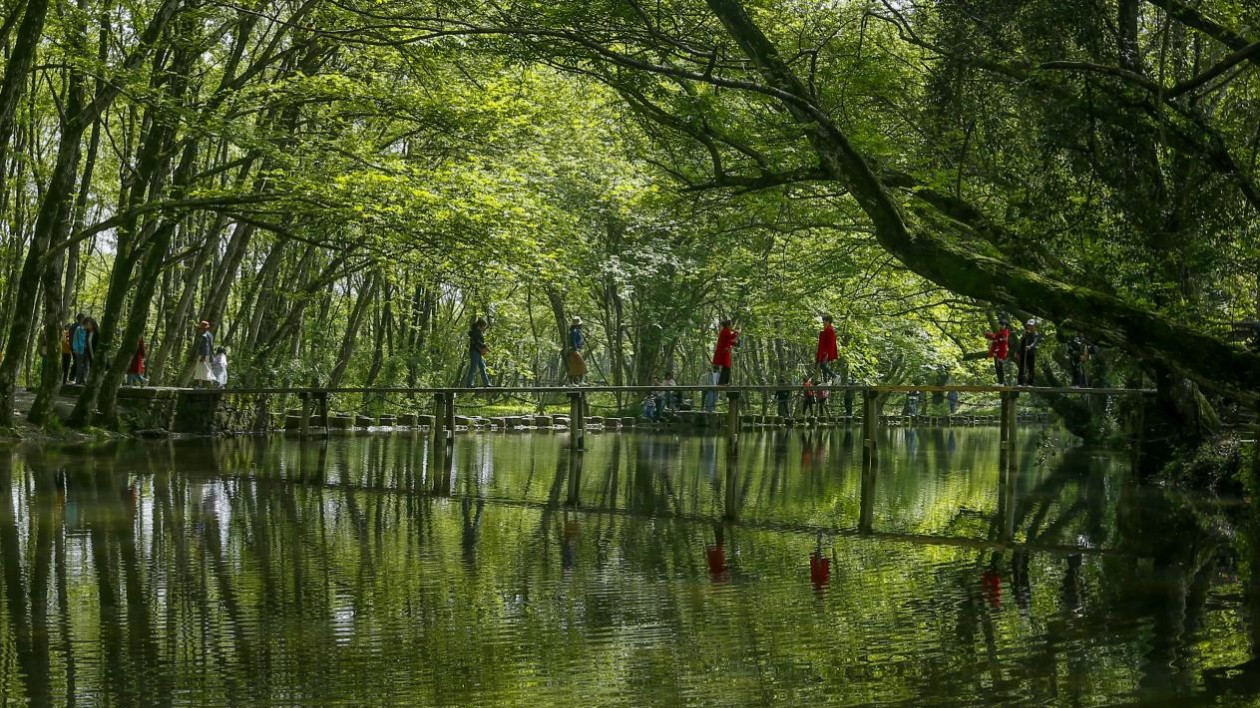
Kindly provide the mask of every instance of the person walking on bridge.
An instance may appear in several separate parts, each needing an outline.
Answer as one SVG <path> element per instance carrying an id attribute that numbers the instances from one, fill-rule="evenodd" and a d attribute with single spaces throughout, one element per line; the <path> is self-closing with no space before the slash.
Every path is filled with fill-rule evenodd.
<path id="1" fill-rule="evenodd" d="M 198 332 L 194 344 L 194 353 L 196 360 L 194 375 L 194 386 L 200 388 L 216 388 L 217 384 L 213 372 L 214 342 L 211 322 L 203 320 L 198 324 Z"/>
<path id="2" fill-rule="evenodd" d="M 996 332 L 986 332 L 984 336 L 991 342 L 988 351 L 988 357 L 994 360 L 995 369 L 998 385 L 1005 385 L 1005 365 L 1009 357 L 1010 329 L 1009 320 L 1005 317 L 1001 317 Z"/>
<path id="3" fill-rule="evenodd" d="M 569 351 L 567 357 L 567 366 L 570 385 L 581 385 L 583 379 L 587 372 L 587 366 L 581 353 L 585 345 L 585 340 L 581 317 L 573 316 L 568 336 Z"/>
<path id="4" fill-rule="evenodd" d="M 1020 385 L 1033 386 L 1034 384 L 1037 349 L 1042 340 L 1042 335 L 1037 329 L 1038 323 L 1036 319 L 1029 319 L 1025 324 L 1025 328 L 1017 349 L 1018 361 L 1018 381 Z"/>
<path id="5" fill-rule="evenodd" d="M 833 381 L 834 375 L 830 365 L 838 359 L 838 351 L 836 334 L 833 325 L 833 317 L 829 315 L 823 315 L 823 328 L 819 334 L 816 355 L 816 362 L 819 366 L 821 375 L 820 384 L 828 384 Z"/>
<path id="6" fill-rule="evenodd" d="M 735 330 L 731 319 L 723 319 L 721 323 L 721 328 L 715 347 L 712 363 L 715 372 L 720 372 L 719 385 L 729 385 L 731 381 L 731 370 L 733 363 L 733 350 L 739 346 L 739 332 Z"/>
<path id="7" fill-rule="evenodd" d="M 469 366 L 465 379 L 465 388 L 472 388 L 475 376 L 479 376 L 483 387 L 489 388 L 491 384 L 488 376 L 484 357 L 488 351 L 484 334 L 489 325 L 484 318 L 478 318 L 472 326 L 469 332 Z"/>

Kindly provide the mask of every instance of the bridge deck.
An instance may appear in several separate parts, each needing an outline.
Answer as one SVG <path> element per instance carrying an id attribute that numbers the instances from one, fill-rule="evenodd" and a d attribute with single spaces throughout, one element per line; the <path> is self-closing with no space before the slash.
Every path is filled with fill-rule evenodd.
<path id="1" fill-rule="evenodd" d="M 389 394 L 432 395 L 454 395 L 616 393 L 647 393 L 664 390 L 687 392 L 711 391 L 733 393 L 770 393 L 782 390 L 803 390 L 799 381 L 782 385 L 651 385 L 647 386 L 637 385 L 530 386 L 473 388 L 459 387 L 341 387 L 337 388 L 295 387 L 288 388 L 272 387 L 213 389 L 177 389 L 184 392 L 209 394 L 220 393 L 260 395 Z M 873 391 L 877 393 L 939 392 L 980 393 L 1018 393 L 1064 395 L 1154 395 L 1155 389 L 1042 387 L 983 385 L 927 386 L 899 385 L 813 385 L 812 390 L 843 391 Z"/>

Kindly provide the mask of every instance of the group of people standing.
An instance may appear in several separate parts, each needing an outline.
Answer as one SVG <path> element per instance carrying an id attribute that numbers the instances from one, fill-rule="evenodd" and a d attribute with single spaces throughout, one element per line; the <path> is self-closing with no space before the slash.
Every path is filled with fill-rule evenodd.
<path id="1" fill-rule="evenodd" d="M 1017 367 L 1017 384 L 1023 386 L 1035 386 L 1037 351 L 1044 337 L 1038 330 L 1038 323 L 1036 319 L 1030 319 L 1025 322 L 1023 331 L 1013 347 L 1011 341 L 1012 336 L 1009 319 L 1001 316 L 996 331 L 985 333 L 984 337 L 990 341 L 988 357 L 994 359 L 997 384 L 1006 385 L 1006 369 L 1012 358 Z"/>
<path id="2" fill-rule="evenodd" d="M 62 385 L 69 383 L 82 384 L 86 383 L 94 361 L 98 356 L 99 334 L 99 327 L 95 319 L 79 312 L 73 322 L 68 323 L 63 329 L 61 348 Z"/>
<path id="3" fill-rule="evenodd" d="M 62 377 L 62 384 L 86 384 L 93 367 L 104 356 L 100 346 L 99 325 L 95 319 L 80 312 L 73 321 L 64 326 L 60 348 Z M 224 347 L 215 348 L 211 324 L 206 321 L 200 321 L 194 343 L 194 385 L 198 387 L 223 388 L 227 383 L 227 353 Z M 142 386 L 148 383 L 146 375 L 147 351 L 145 339 L 141 337 L 137 342 L 126 372 L 126 386 Z"/>

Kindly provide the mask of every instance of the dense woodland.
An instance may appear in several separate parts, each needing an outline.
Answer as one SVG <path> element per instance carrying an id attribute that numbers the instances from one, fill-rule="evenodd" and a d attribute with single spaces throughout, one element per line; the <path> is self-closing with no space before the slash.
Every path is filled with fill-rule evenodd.
<path id="1" fill-rule="evenodd" d="M 1066 381 L 1063 335 L 1080 332 L 1097 346 L 1095 381 L 1158 386 L 1161 394 L 1147 425 L 1163 428 L 1171 448 L 1197 445 L 1214 434 L 1220 408 L 1255 408 L 1260 362 L 1236 331 L 1260 309 L 1260 6 L 1239 0 L 958 0 L 426 2 L 422 0 L 4 0 L 0 39 L 4 62 L 0 118 L 0 426 L 12 425 L 16 389 L 38 389 L 30 420 L 46 426 L 61 381 L 55 356 L 41 373 L 39 351 L 59 351 L 63 325 L 78 311 L 99 319 L 104 366 L 95 367 L 70 423 L 112 425 L 118 388 L 138 340 L 146 339 L 152 384 L 187 383 L 195 322 L 209 320 L 230 352 L 233 384 L 364 386 L 451 385 L 461 379 L 469 323 L 487 317 L 491 368 L 497 384 L 559 382 L 564 334 L 572 314 L 586 321 L 594 380 L 648 384 L 671 368 L 682 383 L 699 382 L 721 317 L 735 317 L 744 333 L 736 380 L 771 382 L 805 372 L 821 313 L 836 316 L 845 375 L 859 381 L 918 384 L 990 380 L 982 335 L 1001 313 L 1043 319 L 1049 339 L 1043 382 Z M 1063 402 L 1064 413 L 1089 417 L 1088 407 Z"/>

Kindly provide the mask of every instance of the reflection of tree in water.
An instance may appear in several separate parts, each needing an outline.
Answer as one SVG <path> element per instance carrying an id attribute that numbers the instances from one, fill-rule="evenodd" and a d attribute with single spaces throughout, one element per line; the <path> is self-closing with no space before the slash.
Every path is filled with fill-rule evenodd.
<path id="1" fill-rule="evenodd" d="M 216 475 L 184 472 L 166 448 L 5 468 L 0 480 L 17 501 L 6 513 L 26 533 L 15 546 L 2 536 L 6 626 L 16 662 L 6 685 L 51 705 L 68 684 L 108 702 L 169 702 L 173 690 L 196 684 L 208 701 L 248 704 L 283 695 L 333 701 L 337 680 L 379 687 L 393 674 L 348 678 L 346 667 L 369 656 L 379 666 L 413 666 L 481 691 L 510 691 L 522 645 L 505 652 L 499 635 L 475 629 L 513 627 L 538 655 L 583 666 L 589 634 L 642 631 L 675 637 L 684 650 L 644 649 L 626 659 L 639 680 L 679 681 L 691 653 L 738 662 L 739 651 L 806 652 L 812 636 L 843 642 L 839 620 L 883 622 L 890 647 L 917 636 L 926 653 L 881 679 L 931 695 L 979 695 L 996 704 L 1028 694 L 1053 702 L 1089 701 L 1091 683 L 1129 681 L 1133 659 L 1111 668 L 1110 632 L 1140 650 L 1141 689 L 1149 696 L 1189 695 L 1200 684 L 1203 661 L 1191 653 L 1210 605 L 1207 591 L 1223 540 L 1204 511 L 1167 492 L 1104 485 L 1099 463 L 1084 453 L 1063 455 L 1046 472 L 1020 477 L 1014 500 L 1015 538 L 1047 546 L 1080 542 L 1117 549 L 1106 557 L 1029 549 L 942 550 L 937 557 L 959 560 L 924 564 L 936 551 L 909 541 L 859 540 L 845 546 L 824 601 L 811 592 L 807 562 L 815 536 L 766 523 L 818 498 L 857 492 L 839 433 L 819 433 L 831 461 L 816 474 L 772 469 L 778 443 L 746 446 L 739 465 L 722 465 L 718 451 L 665 439 L 657 450 L 618 437 L 588 452 L 583 506 L 565 506 L 568 455 L 542 458 L 534 501 L 502 498 L 501 489 L 465 473 L 462 448 L 455 499 L 430 493 L 415 465 L 425 441 L 335 443 L 334 470 L 320 473 L 321 446 L 226 445 L 212 463 Z M 846 553 L 887 554 L 884 592 L 849 598 L 861 580 Z M 365 642 L 393 619 L 410 623 L 411 631 L 389 636 L 387 646 L 342 646 L 345 630 Z M 783 638 L 775 623 L 791 617 L 802 595 L 818 625 Z M 922 475 L 940 472 L 942 438 L 926 430 L 921 440 Z M 81 509 L 79 531 L 69 529 L 56 481 L 61 465 L 69 469 L 66 500 Z M 771 690 L 788 669 L 748 663 L 759 690 Z M 715 581 L 708 548 L 725 547 L 732 582 Z M 843 646 L 814 666 L 831 682 L 826 663 L 856 661 Z M 65 559 L 83 548 L 85 573 Z M 1228 691 L 1242 692 L 1240 678 L 1221 677 Z M 447 700 L 477 698 L 456 686 Z M 128 479 L 141 479 L 138 507 Z M 336 466 L 343 464 L 366 467 L 344 475 Z M 11 584 L 24 609 L 15 615 Z M 967 455 L 965 442 L 948 465 Z M 82 642 L 85 626 L 98 641 Z"/>

